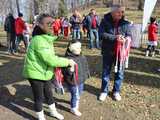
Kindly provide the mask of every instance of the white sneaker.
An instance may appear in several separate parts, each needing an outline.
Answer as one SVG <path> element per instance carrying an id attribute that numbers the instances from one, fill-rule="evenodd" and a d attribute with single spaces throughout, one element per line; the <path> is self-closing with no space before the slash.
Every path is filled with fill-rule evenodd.
<path id="1" fill-rule="evenodd" d="M 149 51 L 147 49 L 146 54 L 145 56 L 148 57 L 149 55 Z"/>
<path id="2" fill-rule="evenodd" d="M 75 115 L 80 117 L 82 114 L 77 108 L 71 108 L 71 112 Z"/>
<path id="3" fill-rule="evenodd" d="M 115 100 L 118 101 L 120 101 L 122 99 L 119 92 L 115 92 L 113 95 Z"/>
<path id="4" fill-rule="evenodd" d="M 38 116 L 38 120 L 46 120 L 44 116 L 44 114 L 43 110 L 39 112 L 36 112 L 37 116 Z"/>
<path id="5" fill-rule="evenodd" d="M 99 99 L 101 101 L 105 101 L 106 97 L 107 97 L 107 93 L 104 93 L 104 92 L 100 94 Z"/>
<path id="6" fill-rule="evenodd" d="M 0 66 L 2 66 L 4 64 L 0 62 Z"/>
<path id="7" fill-rule="evenodd" d="M 51 104 L 53 105 L 49 105 L 50 113 L 51 116 L 57 118 L 59 120 L 64 120 L 64 116 L 57 112 L 55 105 L 56 104 Z"/>
<path id="8" fill-rule="evenodd" d="M 153 58 L 155 56 L 155 52 L 153 52 L 152 55 Z"/>

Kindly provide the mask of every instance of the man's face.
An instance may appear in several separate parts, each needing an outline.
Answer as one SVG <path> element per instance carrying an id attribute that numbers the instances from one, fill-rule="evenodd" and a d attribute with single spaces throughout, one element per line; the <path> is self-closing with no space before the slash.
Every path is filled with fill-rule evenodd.
<path id="1" fill-rule="evenodd" d="M 124 12 L 120 9 L 117 10 L 113 12 L 112 11 L 112 16 L 114 20 L 120 20 L 122 17 Z"/>
<path id="2" fill-rule="evenodd" d="M 40 25 L 41 28 L 45 33 L 50 34 L 52 33 L 52 31 L 53 19 L 50 17 L 46 17 L 46 19 L 45 17 Z"/>
<path id="3" fill-rule="evenodd" d="M 94 15 L 96 15 L 96 11 L 94 10 L 93 10 L 90 12 Z"/>

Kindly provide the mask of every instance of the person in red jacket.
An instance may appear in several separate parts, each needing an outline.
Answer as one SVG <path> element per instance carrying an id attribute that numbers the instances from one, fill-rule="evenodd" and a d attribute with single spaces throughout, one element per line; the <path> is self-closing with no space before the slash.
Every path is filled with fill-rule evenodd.
<path id="1" fill-rule="evenodd" d="M 61 23 L 60 19 L 55 19 L 55 21 L 53 23 L 53 31 L 54 35 L 58 36 L 60 32 L 61 27 Z"/>
<path id="2" fill-rule="evenodd" d="M 23 33 L 26 29 L 25 21 L 23 19 L 23 15 L 24 14 L 20 13 L 19 12 L 18 17 L 15 21 L 15 25 L 16 37 L 17 37 L 16 42 L 16 52 L 17 52 L 19 44 L 21 41 L 21 39 L 24 43 L 26 49 L 27 49 L 28 43 L 24 40 Z"/>
<path id="3" fill-rule="evenodd" d="M 146 55 L 147 57 L 150 53 L 152 56 L 153 58 L 155 54 L 155 49 L 157 45 L 158 39 L 158 25 L 156 23 L 156 18 L 155 17 L 151 17 L 150 20 L 150 25 L 148 27 L 148 46 L 146 51 Z"/>

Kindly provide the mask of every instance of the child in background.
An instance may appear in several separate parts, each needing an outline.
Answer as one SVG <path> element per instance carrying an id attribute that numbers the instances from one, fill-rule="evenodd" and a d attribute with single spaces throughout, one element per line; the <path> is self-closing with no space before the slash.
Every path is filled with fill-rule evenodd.
<path id="1" fill-rule="evenodd" d="M 69 33 L 69 29 L 71 25 L 68 18 L 66 17 L 63 22 L 62 24 L 64 32 L 64 38 L 66 38 L 67 40 Z"/>
<path id="2" fill-rule="evenodd" d="M 26 28 L 23 32 L 24 40 L 25 40 L 27 47 L 28 48 L 30 40 L 30 34 L 31 32 L 29 24 L 26 22 L 25 23 Z"/>
<path id="3" fill-rule="evenodd" d="M 151 54 L 153 58 L 155 54 L 155 49 L 157 45 L 158 39 L 158 25 L 156 23 L 156 18 L 155 17 L 151 17 L 150 20 L 150 25 L 148 27 L 148 38 L 149 42 L 148 40 L 148 46 L 146 52 L 146 56 L 150 56 L 148 55 Z"/>
<path id="4" fill-rule="evenodd" d="M 87 78 L 89 78 L 90 75 L 89 72 L 88 64 L 85 56 L 81 55 L 81 43 L 77 40 L 73 40 L 73 41 L 69 43 L 65 56 L 70 59 L 74 60 L 77 63 L 75 67 L 74 68 L 69 67 L 64 69 L 63 74 L 64 74 L 64 78 L 66 82 L 69 89 L 69 91 L 71 95 L 71 112 L 77 116 L 81 116 L 81 112 L 79 110 L 79 105 L 80 95 L 82 94 L 84 87 L 84 83 Z"/>
<path id="5" fill-rule="evenodd" d="M 60 32 L 61 28 L 61 22 L 59 18 L 55 19 L 55 21 L 53 23 L 53 31 L 54 35 L 58 36 Z"/>

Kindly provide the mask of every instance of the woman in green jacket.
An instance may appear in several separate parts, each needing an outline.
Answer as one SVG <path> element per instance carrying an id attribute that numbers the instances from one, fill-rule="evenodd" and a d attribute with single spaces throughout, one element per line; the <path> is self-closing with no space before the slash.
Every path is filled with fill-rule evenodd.
<path id="1" fill-rule="evenodd" d="M 38 24 L 34 29 L 32 35 L 32 40 L 28 48 L 24 63 L 23 76 L 27 79 L 28 79 L 31 85 L 33 93 L 34 99 L 34 103 L 35 101 L 34 107 L 38 117 L 38 120 L 46 120 L 44 116 L 44 113 L 42 109 L 43 99 L 43 95 L 44 95 L 50 110 L 51 116 L 55 117 L 61 120 L 65 119 L 64 118 L 61 114 L 57 112 L 55 105 L 55 102 L 52 94 L 51 85 L 51 80 L 54 74 L 53 72 L 53 68 L 58 67 L 63 67 L 72 66 L 76 63 L 72 60 L 56 56 L 55 54 L 53 45 L 54 41 L 58 40 L 58 36 L 51 36 L 52 30 L 52 26 L 53 20 L 51 16 L 47 14 L 42 14 L 37 18 Z"/>

